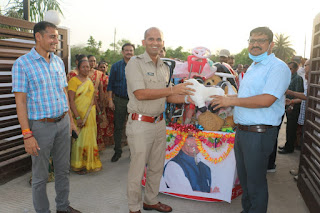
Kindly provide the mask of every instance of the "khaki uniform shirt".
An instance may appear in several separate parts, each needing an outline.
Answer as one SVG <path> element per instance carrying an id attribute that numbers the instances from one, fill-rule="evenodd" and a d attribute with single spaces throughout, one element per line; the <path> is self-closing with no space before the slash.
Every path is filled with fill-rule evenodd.
<path id="1" fill-rule="evenodd" d="M 143 100 L 141 101 L 137 100 L 133 92 L 140 89 L 162 89 L 166 87 L 167 82 L 169 79 L 169 68 L 159 57 L 156 66 L 146 51 L 144 54 L 133 57 L 130 59 L 125 69 L 125 72 L 127 81 L 128 97 L 129 95 L 128 112 L 131 113 L 136 113 L 148 116 L 159 116 L 165 109 L 165 105 L 166 97 L 153 100 Z"/>

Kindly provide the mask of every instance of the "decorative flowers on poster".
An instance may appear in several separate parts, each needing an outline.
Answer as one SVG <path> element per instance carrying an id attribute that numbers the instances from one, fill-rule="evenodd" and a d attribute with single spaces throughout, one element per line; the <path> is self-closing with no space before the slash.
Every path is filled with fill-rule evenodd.
<path id="1" fill-rule="evenodd" d="M 223 133 L 209 132 L 201 131 L 192 125 L 188 125 L 172 124 L 168 126 L 170 126 L 173 130 L 166 130 L 167 138 L 166 155 L 166 159 L 170 159 L 174 157 L 178 154 L 185 142 L 187 137 L 190 136 L 194 137 L 197 143 L 197 146 L 200 152 L 206 160 L 212 163 L 216 164 L 221 162 L 226 159 L 229 154 L 234 147 L 234 143 L 235 133 Z"/>

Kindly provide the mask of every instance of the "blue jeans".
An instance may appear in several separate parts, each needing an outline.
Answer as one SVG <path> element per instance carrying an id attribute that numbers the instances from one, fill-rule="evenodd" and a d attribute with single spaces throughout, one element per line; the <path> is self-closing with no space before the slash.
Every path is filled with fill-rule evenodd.
<path id="1" fill-rule="evenodd" d="M 33 203 L 36 213 L 50 213 L 49 201 L 47 196 L 46 187 L 48 176 L 48 170 L 50 154 L 51 153 L 55 169 L 54 174 L 55 172 L 56 209 L 60 211 L 65 211 L 69 205 L 68 195 L 69 197 L 69 180 L 70 158 L 70 131 L 69 133 L 70 126 L 70 122 L 68 114 L 60 121 L 55 123 L 51 122 L 44 122 L 32 120 L 29 120 L 30 128 L 31 129 L 40 149 L 38 152 L 38 156 L 32 156 L 32 191 Z"/>
<path id="2" fill-rule="evenodd" d="M 259 133 L 251 132 L 247 131 L 237 130 L 235 138 L 235 152 L 237 171 L 241 186 L 243 190 L 242 201 L 242 206 L 245 213 L 263 213 L 267 212 L 268 200 L 268 188 L 266 175 L 269 157 L 273 150 L 276 139 L 278 132 L 278 127 L 272 127 L 263 133 Z"/>

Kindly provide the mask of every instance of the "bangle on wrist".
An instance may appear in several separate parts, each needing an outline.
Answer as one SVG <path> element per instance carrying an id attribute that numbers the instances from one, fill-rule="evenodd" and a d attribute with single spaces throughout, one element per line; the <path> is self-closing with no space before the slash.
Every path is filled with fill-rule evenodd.
<path id="1" fill-rule="evenodd" d="M 78 120 L 82 117 L 79 116 L 74 119 Z"/>
<path id="2" fill-rule="evenodd" d="M 188 95 L 185 95 L 184 100 L 185 104 L 190 104 L 190 102 L 188 102 Z"/>

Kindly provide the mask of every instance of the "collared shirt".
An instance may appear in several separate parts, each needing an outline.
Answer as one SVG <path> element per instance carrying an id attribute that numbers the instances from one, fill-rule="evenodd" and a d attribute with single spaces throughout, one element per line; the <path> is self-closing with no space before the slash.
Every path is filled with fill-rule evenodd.
<path id="1" fill-rule="evenodd" d="M 18 58 L 15 62 L 12 68 L 12 92 L 18 92 L 27 93 L 27 101 L 28 119 L 33 120 L 38 120 L 44 118 L 55 118 L 60 116 L 69 109 L 67 99 L 64 90 L 67 84 L 64 65 L 62 60 L 57 56 L 50 52 L 50 64 L 33 48 L 30 52 Z"/>
<path id="2" fill-rule="evenodd" d="M 285 92 L 290 84 L 291 73 L 288 67 L 284 62 L 277 58 L 276 58 L 274 54 L 270 54 L 266 59 L 256 64 L 252 63 L 248 69 L 240 85 L 238 93 L 238 98 L 243 98 L 250 97 L 263 94 L 268 94 L 273 96 L 277 98 L 275 102 L 269 107 L 261 108 L 255 108 L 235 107 L 234 112 L 234 117 L 235 123 L 243 125 L 256 125 L 260 124 L 277 126 L 280 124 L 282 115 L 284 114 L 285 106 Z"/>
<path id="3" fill-rule="evenodd" d="M 291 79 L 290 84 L 288 89 L 296 92 L 304 92 L 304 83 L 302 77 L 300 76 L 296 73 L 295 73 L 291 75 Z M 287 94 L 286 98 L 293 99 L 296 97 L 288 95 Z"/>
<path id="4" fill-rule="evenodd" d="M 128 106 L 128 112 L 141 114 L 149 116 L 157 116 L 164 112 L 166 99 L 165 97 L 153 100 L 144 100 L 140 101 L 134 96 L 133 92 L 140 89 L 161 89 L 166 88 L 166 85 L 169 78 L 169 70 L 168 66 L 164 64 L 160 58 L 158 58 L 157 65 L 155 65 L 150 57 L 146 51 L 144 54 L 131 58 L 126 67 L 126 74 L 128 90 L 129 101 Z"/>
<path id="5" fill-rule="evenodd" d="M 107 91 L 111 91 L 115 94 L 122 97 L 126 97 L 128 96 L 127 89 L 127 84 L 126 80 L 125 71 L 126 64 L 124 60 L 124 59 L 121 60 L 113 64 L 110 71 L 109 82 L 108 81 Z"/>

